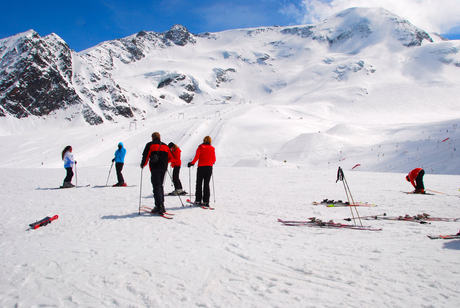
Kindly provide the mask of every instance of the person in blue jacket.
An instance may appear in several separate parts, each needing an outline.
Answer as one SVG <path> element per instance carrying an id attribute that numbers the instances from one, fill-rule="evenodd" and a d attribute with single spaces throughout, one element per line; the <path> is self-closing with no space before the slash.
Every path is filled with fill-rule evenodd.
<path id="1" fill-rule="evenodd" d="M 118 148 L 115 153 L 115 157 L 112 160 L 112 162 L 115 162 L 116 171 L 117 173 L 117 178 L 118 180 L 117 184 L 113 185 L 114 187 L 119 186 L 128 186 L 125 182 L 122 174 L 122 170 L 124 165 L 124 159 L 127 151 L 124 147 L 122 142 L 118 143 Z"/>
<path id="2" fill-rule="evenodd" d="M 73 172 L 73 166 L 77 163 L 74 159 L 72 152 L 72 148 L 70 145 L 65 147 L 61 154 L 62 159 L 64 162 L 64 167 L 66 170 L 66 176 L 63 182 L 62 188 L 67 188 L 74 187 L 76 186 L 71 183 L 74 173 Z"/>

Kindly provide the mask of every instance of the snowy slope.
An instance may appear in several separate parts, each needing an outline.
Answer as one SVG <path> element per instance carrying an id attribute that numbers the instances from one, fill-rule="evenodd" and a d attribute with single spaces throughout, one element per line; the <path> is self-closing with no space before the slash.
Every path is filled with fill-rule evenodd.
<path id="1" fill-rule="evenodd" d="M 276 219 L 304 220 L 311 217 L 345 223 L 344 219 L 352 216 L 348 208 L 331 208 L 310 204 L 323 199 L 346 199 L 342 183 L 336 183 L 336 170 L 331 168 L 319 171 L 287 168 L 242 168 L 214 167 L 215 190 L 212 199 L 214 211 L 183 207 L 177 197 L 166 197 L 167 210 L 175 214 L 173 221 L 138 213 L 139 196 L 143 205 L 153 204 L 148 172 L 144 170 L 142 192 L 140 196 L 140 170 L 137 164 L 126 165 L 124 174 L 127 182 L 138 186 L 125 188 L 84 188 L 65 190 L 45 190 L 59 184 L 64 176 L 64 169 L 2 169 L 0 207 L 4 219 L 0 227 L 1 251 L 0 306 L 5 307 L 27 306 L 90 307 L 299 307 L 397 307 L 416 306 L 455 307 L 459 302 L 458 241 L 429 240 L 426 234 L 449 234 L 458 232 L 460 222 L 434 222 L 424 225 L 413 222 L 371 220 L 362 222 L 383 231 L 369 231 L 282 226 Z M 355 201 L 368 201 L 378 206 L 359 209 L 360 215 L 414 215 L 425 212 L 437 217 L 458 217 L 458 176 L 426 174 L 425 181 L 427 188 L 443 192 L 432 196 L 404 195 L 399 190 L 411 190 L 403 174 L 355 172 L 344 171 Z M 78 167 L 78 184 L 105 185 L 110 165 L 110 159 L 103 167 Z M 59 214 L 59 219 L 41 229 L 27 231 L 28 224 L 47 215 Z M 188 172 L 185 167 L 180 178 L 188 191 Z M 166 180 L 165 191 L 171 190 L 170 181 Z M 115 183 L 113 172 L 109 184 Z M 192 186 L 196 173 L 192 170 Z"/>

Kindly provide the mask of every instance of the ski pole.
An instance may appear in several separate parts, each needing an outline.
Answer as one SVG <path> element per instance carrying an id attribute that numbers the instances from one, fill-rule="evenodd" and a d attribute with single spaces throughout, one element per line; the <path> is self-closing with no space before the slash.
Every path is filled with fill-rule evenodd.
<path id="1" fill-rule="evenodd" d="M 189 168 L 189 189 L 190 201 L 192 200 L 191 187 L 191 169 L 189 166 L 188 170 Z M 190 205 L 191 207 L 191 204 Z"/>
<path id="2" fill-rule="evenodd" d="M 76 185 L 74 186 L 78 187 L 78 181 L 77 168 L 77 164 L 75 161 L 75 171 Z"/>
<path id="3" fill-rule="evenodd" d="M 447 194 L 438 191 L 427 189 L 425 190 L 430 191 L 432 192 L 446 195 Z"/>
<path id="4" fill-rule="evenodd" d="M 184 203 L 183 203 L 181 198 L 178 192 L 177 195 L 178 196 L 180 201 L 182 205 L 182 207 L 184 207 Z M 167 170 L 168 174 L 171 180 L 172 182 L 173 180 L 172 176 L 168 169 Z"/>
<path id="5" fill-rule="evenodd" d="M 108 183 L 110 176 L 112 168 L 114 164 L 114 162 L 113 160 L 109 171 L 109 172 L 106 184 L 105 186 L 109 185 L 108 184 Z"/>
<path id="6" fill-rule="evenodd" d="M 140 190 L 139 203 L 139 217 L 140 215 L 141 202 L 142 194 L 142 184 L 143 172 L 143 168 L 141 168 L 140 186 Z"/>
<path id="7" fill-rule="evenodd" d="M 353 218 L 353 222 L 354 222 L 356 226 L 356 220 L 355 216 L 353 212 L 353 207 L 359 220 L 361 226 L 362 226 L 362 222 L 360 217 L 356 206 L 353 206 L 355 202 L 352 196 L 351 191 L 349 187 L 341 167 L 339 167 L 338 170 L 336 184 L 338 180 L 342 181 L 347 198 L 348 201 L 350 205 L 350 210 Z"/>
<path id="8" fill-rule="evenodd" d="M 175 191 L 175 188 L 174 182 L 172 176 L 171 178 L 171 187 L 173 187 Z M 173 172 L 173 169 L 170 165 L 170 169 L 168 169 L 168 172 Z"/>
<path id="9" fill-rule="evenodd" d="M 214 203 L 216 203 L 216 196 L 215 192 L 214 179 L 213 174 L 211 174 L 211 175 L 213 190 Z"/>

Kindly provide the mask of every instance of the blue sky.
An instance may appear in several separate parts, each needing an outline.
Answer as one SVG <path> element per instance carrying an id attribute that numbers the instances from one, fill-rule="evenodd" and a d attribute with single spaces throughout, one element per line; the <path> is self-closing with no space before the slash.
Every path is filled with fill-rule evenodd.
<path id="1" fill-rule="evenodd" d="M 175 0 L 104 0 L 56 1 L 52 0 L 34 1 L 10 1 L 2 4 L 0 15 L 0 39 L 31 29 L 36 31 L 42 36 L 55 33 L 65 40 L 72 49 L 79 51 L 92 47 L 103 41 L 129 36 L 142 30 L 160 32 L 165 32 L 175 24 L 183 24 L 191 33 L 216 32 L 232 29 L 278 25 L 283 26 L 315 23 L 341 10 L 355 6 L 381 6 L 400 16 L 405 18 L 415 25 L 429 32 L 434 31 L 441 33 L 451 39 L 460 39 L 460 15 L 458 0 L 296 0 L 201 0 L 197 1 Z"/>

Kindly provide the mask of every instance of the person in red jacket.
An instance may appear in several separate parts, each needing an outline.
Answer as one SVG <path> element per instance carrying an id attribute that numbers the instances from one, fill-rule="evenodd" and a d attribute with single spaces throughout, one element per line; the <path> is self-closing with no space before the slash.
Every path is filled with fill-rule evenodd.
<path id="1" fill-rule="evenodd" d="M 172 155 L 167 145 L 161 141 L 161 135 L 157 132 L 152 133 L 152 141 L 146 144 L 144 149 L 140 166 L 143 169 L 149 162 L 149 166 L 151 173 L 151 181 L 153 188 L 153 193 L 155 202 L 155 206 L 151 213 L 162 215 L 165 211 L 164 202 L 164 190 L 163 185 L 165 174 L 167 170 L 168 164 L 172 159 Z"/>
<path id="2" fill-rule="evenodd" d="M 174 191 L 169 194 L 171 195 L 185 195 L 186 193 L 187 192 L 183 191 L 182 185 L 179 177 L 181 165 L 181 151 L 179 147 L 175 144 L 171 142 L 168 145 L 169 148 L 173 157 L 171 161 L 171 167 L 173 168 L 172 179 L 174 186 L 175 190 Z"/>
<path id="3" fill-rule="evenodd" d="M 422 168 L 416 168 L 409 172 L 410 173 L 406 176 L 406 180 L 411 183 L 414 187 L 415 189 L 412 193 L 425 194 L 423 179 L 425 172 Z"/>
<path id="4" fill-rule="evenodd" d="M 211 144 L 212 141 L 210 136 L 207 136 L 203 139 L 203 143 L 197 148 L 195 157 L 192 161 L 187 164 L 189 168 L 195 164 L 198 160 L 197 176 L 196 185 L 195 200 L 194 204 L 209 207 L 210 191 L 209 183 L 212 175 L 213 166 L 216 161 L 215 148 Z"/>

